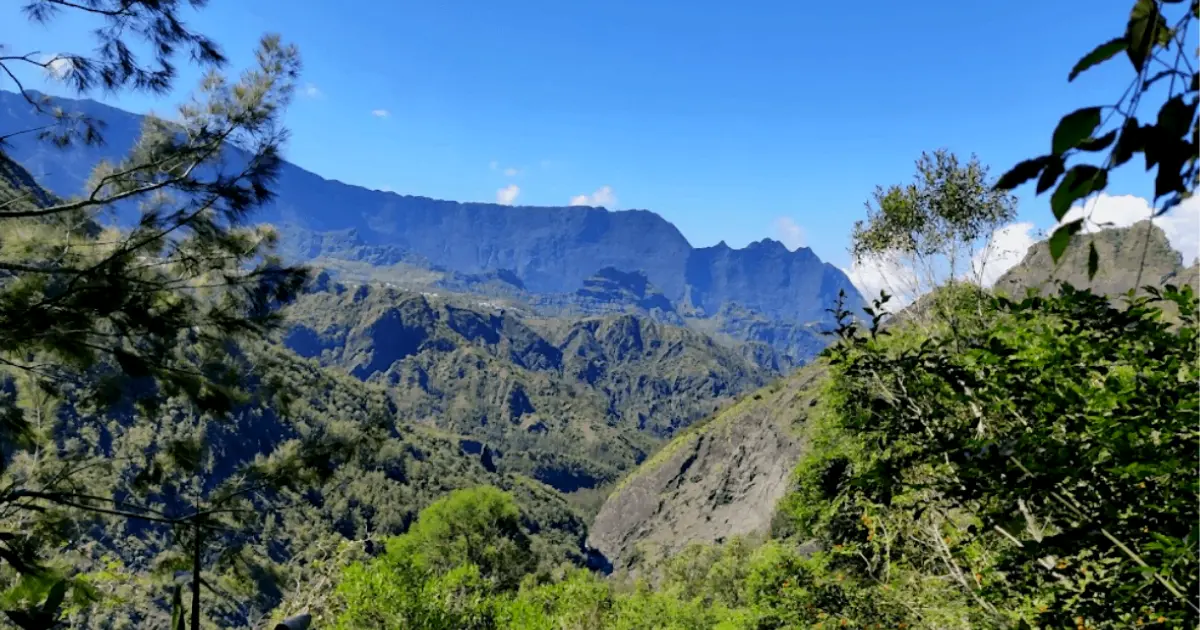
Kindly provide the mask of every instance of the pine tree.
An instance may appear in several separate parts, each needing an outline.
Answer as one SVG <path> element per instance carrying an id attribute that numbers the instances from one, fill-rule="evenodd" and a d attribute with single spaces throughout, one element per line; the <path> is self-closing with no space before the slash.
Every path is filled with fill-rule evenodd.
<path id="1" fill-rule="evenodd" d="M 78 538 L 101 518 L 129 519 L 172 527 L 179 543 L 198 543 L 206 532 L 220 530 L 215 514 L 268 484 L 269 471 L 244 471 L 217 485 L 203 476 L 211 466 L 204 453 L 205 423 L 218 421 L 247 398 L 242 387 L 250 367 L 239 349 L 262 338 L 280 322 L 279 307 L 289 302 L 306 280 L 306 270 L 283 265 L 272 253 L 274 232 L 248 223 L 252 212 L 270 201 L 287 134 L 280 121 L 301 67 L 297 50 L 272 34 L 261 39 L 255 66 L 232 82 L 217 71 L 227 62 L 214 42 L 183 24 L 181 10 L 204 7 L 204 0 L 32 0 L 23 7 L 30 22 L 48 24 L 69 10 L 101 21 L 94 55 L 64 53 L 50 57 L 34 53 L 0 55 L 0 70 L 46 123 L 31 129 L 0 129 L 0 142 L 31 133 L 59 147 L 104 141 L 101 122 L 61 110 L 20 83 L 12 68 L 26 63 L 44 68 L 85 96 L 98 90 L 167 93 L 173 88 L 176 58 L 184 55 L 209 70 L 192 99 L 170 120 L 147 116 L 140 138 L 122 162 L 98 164 L 82 195 L 64 200 L 45 191 L 0 149 L 0 560 L 0 583 L 8 588 L 3 603 L 10 620 L 25 628 L 53 628 L 65 603 L 84 602 L 96 594 L 71 575 L 61 544 Z M 136 488 L 160 491 L 165 478 L 190 478 L 207 490 L 171 512 L 135 500 Z M 151 437 L 141 450 L 113 442 L 117 426 L 122 438 Z M 136 216 L 133 222 L 114 226 L 112 216 Z M 117 458 L 122 452 L 144 464 L 135 467 Z M 139 47 L 154 51 L 147 61 L 134 53 Z M 163 418 L 192 418 L 175 427 Z"/>

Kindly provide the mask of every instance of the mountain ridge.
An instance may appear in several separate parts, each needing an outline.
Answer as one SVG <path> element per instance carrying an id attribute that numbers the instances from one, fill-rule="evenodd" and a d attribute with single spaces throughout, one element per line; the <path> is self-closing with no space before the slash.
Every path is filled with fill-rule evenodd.
<path id="1" fill-rule="evenodd" d="M 276 199 L 254 220 L 301 227 L 315 233 L 352 230 L 364 246 L 385 246 L 457 272 L 473 274 L 509 269 L 535 293 L 571 293 L 602 268 L 610 267 L 623 272 L 642 272 L 668 299 L 706 314 L 716 313 L 727 302 L 738 303 L 769 315 L 806 322 L 822 321 L 839 290 L 845 290 L 854 301 L 862 298 L 841 269 L 822 261 L 808 247 L 791 251 L 778 242 L 767 238 L 735 250 L 723 242 L 711 247 L 694 247 L 672 223 L 647 209 L 614 210 L 583 206 L 508 206 L 490 203 L 450 201 L 369 189 L 325 177 L 286 161 L 276 186 Z M 106 144 L 102 147 L 76 147 L 64 153 L 28 137 L 13 137 L 9 154 L 54 193 L 65 196 L 79 192 L 94 163 L 123 155 L 139 136 L 141 116 L 91 100 L 55 98 L 56 105 L 106 121 Z M 33 128 L 37 120 L 28 104 L 13 92 L 0 91 L 0 124 L 5 128 Z"/>
<path id="2" fill-rule="evenodd" d="M 290 308 L 281 343 L 297 354 L 362 380 L 384 386 L 393 402 L 396 417 L 414 425 L 435 427 L 488 445 L 501 471 L 524 474 L 567 493 L 612 483 L 674 433 L 713 412 L 731 397 L 769 382 L 778 372 L 763 368 L 737 349 L 721 345 L 702 333 L 630 313 L 541 319 L 524 317 L 516 310 L 482 307 L 461 295 L 438 296 L 373 284 L 350 287 L 318 275 L 317 283 Z"/>

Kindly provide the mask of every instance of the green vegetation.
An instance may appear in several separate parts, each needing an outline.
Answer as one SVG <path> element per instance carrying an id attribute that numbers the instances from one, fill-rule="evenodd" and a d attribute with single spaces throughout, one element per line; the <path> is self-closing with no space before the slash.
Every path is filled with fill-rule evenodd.
<path id="1" fill-rule="evenodd" d="M 836 372 L 829 423 L 822 428 L 823 455 L 806 460 L 800 473 L 800 493 L 791 500 L 802 532 L 829 542 L 857 575 L 898 591 L 918 580 L 922 585 L 911 603 L 932 592 L 937 576 L 944 592 L 960 600 L 964 627 L 1020 625 L 1045 626 L 1125 627 L 1161 617 L 1174 626 L 1190 626 L 1196 621 L 1196 450 L 1199 445 L 1195 422 L 1200 398 L 1195 295 L 1173 287 L 1114 309 L 1105 298 L 1065 287 L 1059 296 L 1014 302 L 998 298 L 977 324 L 939 336 L 859 334 L 848 327 L 830 358 Z M 1163 322 L 1156 302 L 1172 302 L 1183 316 L 1178 327 Z M 922 614 L 913 614 L 912 623 L 929 623 Z"/>
<path id="2" fill-rule="evenodd" d="M 137 531 L 134 522 L 157 525 L 170 535 L 150 545 L 175 554 L 161 570 L 189 569 L 192 574 L 191 627 L 200 628 L 201 566 L 219 573 L 222 563 L 204 562 L 237 554 L 242 541 L 210 534 L 231 526 L 245 496 L 283 481 L 283 468 L 251 467 L 213 479 L 203 474 L 218 446 L 204 437 L 248 396 L 240 385 L 252 372 L 238 349 L 261 338 L 279 322 L 278 306 L 289 302 L 306 278 L 305 270 L 286 267 L 271 255 L 273 231 L 246 224 L 248 215 L 272 199 L 270 187 L 281 167 L 281 114 L 289 101 L 300 66 L 297 49 L 268 34 L 260 41 L 254 66 L 232 81 L 215 71 L 225 61 L 213 42 L 185 28 L 176 16 L 178 2 L 93 2 L 88 5 L 32 1 L 25 9 L 32 22 L 51 22 L 64 11 L 104 14 L 107 28 L 94 31 L 99 46 L 93 55 L 5 55 L 3 71 L 13 77 L 9 64 L 69 64 L 68 80 L 78 89 L 168 91 L 175 73 L 172 62 L 181 52 L 211 72 L 172 121 L 149 117 L 134 148 L 120 161 L 97 164 L 83 195 L 61 200 L 43 192 L 5 156 L 0 155 L 7 181 L 0 203 L 0 442 L 3 446 L 0 504 L 6 518 L 0 533 L 0 581 L 7 620 L 24 628 L 53 628 L 61 614 L 82 611 L 100 592 L 72 560 L 87 534 L 112 518 Z M 30 132 L 58 145 L 103 141 L 98 122 L 66 114 L 22 89 L 22 94 L 44 123 L 36 128 L 5 130 L 5 139 Z M 139 39 L 154 52 L 148 65 L 131 52 L 122 37 Z M 132 228 L 120 231 L 103 224 L 111 213 L 133 214 Z M 232 142 L 239 146 L 239 160 L 222 160 Z M 145 542 L 122 536 L 117 545 Z"/>
<path id="3" fill-rule="evenodd" d="M 275 259 L 273 230 L 247 225 L 247 214 L 270 201 L 285 132 L 278 124 L 300 66 L 297 51 L 272 35 L 262 38 L 255 66 L 232 83 L 215 72 L 224 59 L 213 43 L 180 23 L 175 0 L 88 0 L 85 4 L 32 0 L 26 13 L 39 23 L 71 8 L 105 21 L 96 55 L 5 56 L 2 64 L 70 62 L 74 87 L 167 91 L 177 50 L 213 72 L 172 122 L 152 117 L 126 160 L 99 164 L 85 196 L 57 199 L 0 151 L 0 611 L 20 628 L 249 627 L 298 613 L 313 615 L 315 627 L 444 629 L 1103 628 L 1195 628 L 1200 620 L 1200 429 L 1200 308 L 1195 274 L 1149 225 L 1091 236 L 1088 252 L 1066 250 L 1082 223 L 1068 223 L 1003 279 L 996 293 L 966 281 L 959 260 L 1014 214 L 1010 188 L 1038 176 L 1059 219 L 1072 203 L 1104 188 L 1107 172 L 1140 151 L 1159 170 L 1155 190 L 1165 212 L 1195 189 L 1196 73 L 1188 66 L 1146 76 L 1159 52 L 1181 49 L 1198 2 L 1173 27 L 1161 14 L 1166 1 L 1137 0 L 1126 34 L 1088 54 L 1071 76 L 1124 50 L 1138 73 L 1132 102 L 1171 79 L 1156 125 L 1144 125 L 1118 103 L 1125 124 L 1105 134 L 1099 108 L 1069 114 L 1055 131 L 1053 153 L 1020 165 L 992 187 L 982 166 L 941 151 L 921 158 L 914 184 L 881 189 L 853 238 L 856 257 L 906 256 L 935 290 L 889 320 L 882 294 L 858 321 L 856 295 L 834 308 L 836 341 L 815 364 L 752 394 L 789 361 L 664 322 L 688 324 L 642 276 L 609 270 L 554 316 L 508 311 L 467 296 L 435 297 L 377 285 L 347 287 Z M 613 576 L 591 571 L 586 517 L 594 513 L 622 554 L 641 538 L 662 542 L 679 505 L 726 519 L 691 535 L 721 542 L 673 546 L 669 554 L 624 558 Z M 697 328 L 779 347 L 815 350 L 811 327 L 767 325 L 758 313 L 727 304 Z M 99 142 L 96 121 L 64 115 L 27 94 L 47 127 L 27 130 L 59 144 Z M 501 273 L 457 277 L 458 286 L 521 294 L 520 282 Z M 357 258 L 407 264 L 396 251 L 347 241 L 323 244 Z M 573 309 L 619 298 L 655 315 L 618 311 L 585 318 Z M 1105 166 L 1065 165 L 1069 156 L 1113 146 Z M 122 33 L 144 39 L 156 56 L 146 65 L 125 49 Z M 762 538 L 723 535 L 752 520 L 763 525 Z M 110 212 L 135 218 L 124 231 L 102 223 Z M 610 524 L 637 513 L 627 530 Z"/>
<path id="4" fill-rule="evenodd" d="M 770 374 L 736 352 L 690 330 L 630 314 L 545 320 L 522 316 L 516 311 L 488 309 L 461 296 L 424 295 L 387 287 L 329 285 L 301 296 L 289 311 L 290 328 L 284 342 L 300 354 L 387 387 L 397 418 L 442 429 L 487 447 L 498 470 L 526 475 L 566 492 L 587 491 L 616 482 L 670 436 L 706 416 L 735 395 L 764 385 Z"/>
<path id="5" fill-rule="evenodd" d="M 851 252 L 857 261 L 882 257 L 887 263 L 903 265 L 908 275 L 892 291 L 914 297 L 930 291 L 949 280 L 972 277 L 977 283 L 984 270 L 973 264 L 973 258 L 988 245 L 991 234 L 998 228 L 1013 221 L 1016 216 L 1016 199 L 1009 194 L 992 190 L 988 180 L 988 170 L 973 157 L 963 165 L 954 154 L 943 149 L 923 155 L 917 160 L 913 183 L 903 186 L 877 187 L 866 220 L 856 222 L 851 237 Z"/>
<path id="6" fill-rule="evenodd" d="M 519 546 L 522 534 L 512 530 L 515 506 L 502 493 L 482 488 L 456 493 L 422 513 L 414 532 L 394 539 L 383 557 L 348 568 L 338 589 L 339 611 L 334 628 L 400 627 L 417 629 L 486 628 L 538 629 L 575 628 L 609 628 L 627 630 L 643 628 L 677 628 L 681 629 L 801 627 L 831 618 L 827 610 L 854 593 L 818 558 L 805 558 L 790 545 L 772 542 L 757 546 L 738 539 L 720 547 L 693 546 L 658 567 L 661 578 L 656 582 L 618 583 L 584 570 L 565 566 L 550 572 L 526 572 L 518 585 L 508 576 L 498 577 L 492 561 L 486 557 L 474 563 L 471 549 L 485 549 L 484 556 Z M 458 511 L 487 513 L 497 525 L 483 527 L 479 517 L 454 527 L 447 519 Z M 443 561 L 439 567 L 427 560 L 430 554 Z"/>
<path id="7" fill-rule="evenodd" d="M 756 547 L 739 540 L 630 563 L 638 580 L 599 577 L 576 570 L 528 574 L 517 589 L 477 579 L 482 573 L 463 557 L 455 568 L 414 573 L 395 557 L 378 558 L 372 568 L 346 575 L 338 595 L 366 605 L 337 618 L 344 627 L 365 627 L 381 622 L 408 627 L 770 628 L 821 627 L 1007 628 L 1040 627 L 1115 628 L 1149 624 L 1192 628 L 1200 617 L 1200 566 L 1197 562 L 1197 415 L 1200 411 L 1199 304 L 1190 287 L 1147 285 L 1142 296 L 1117 299 L 1062 285 L 1056 294 L 1014 300 L 960 280 L 951 263 L 934 292 L 888 321 L 885 293 L 866 311 L 871 320 L 864 326 L 839 304 L 837 342 L 825 352 L 823 383 L 804 416 L 808 451 L 799 461 L 793 484 L 772 520 L 774 539 Z M 918 164 L 918 185 L 881 194 L 879 207 L 855 233 L 860 254 L 878 255 L 899 249 L 924 260 L 949 257 L 982 239 L 1011 209 L 1011 199 L 990 191 L 983 168 L 939 154 Z M 643 465 L 636 475 L 647 478 L 706 434 L 699 428 L 686 432 Z M 362 576 L 400 570 L 410 594 L 362 595 Z M 611 499 L 625 515 L 637 504 L 633 485 L 619 485 Z M 669 474 L 672 498 L 694 459 L 690 458 Z M 1009 289 L 1038 289 L 1019 280 L 1027 268 L 1010 276 Z M 417 592 L 433 612 L 405 608 Z M 668 497 L 644 497 L 657 512 Z M 698 474 L 723 477 L 712 468 Z"/>
<path id="8" fill-rule="evenodd" d="M 439 557 L 458 557 L 437 570 L 416 561 L 422 554 L 389 554 L 345 575 L 338 595 L 357 603 L 338 619 L 344 628 L 368 627 L 383 620 L 396 627 L 552 628 L 1057 627 L 1119 628 L 1151 623 L 1166 627 L 1192 627 L 1197 618 L 1196 505 L 1196 415 L 1200 410 L 1196 299 L 1189 288 L 1157 290 L 1118 309 L 1106 298 L 1066 288 L 1057 296 L 1016 302 L 994 297 L 981 316 L 975 292 L 965 301 L 957 328 L 904 326 L 891 331 L 861 330 L 845 318 L 840 342 L 828 352 L 831 373 L 818 419 L 809 425 L 814 448 L 797 469 L 795 491 L 784 499 L 777 539 L 756 547 L 738 539 L 716 547 L 696 545 L 643 571 L 648 582 L 623 583 L 576 570 L 528 574 L 517 588 L 486 577 L 495 571 L 474 565 L 448 527 L 432 526 L 413 537 Z M 1167 300 L 1183 315 L 1179 324 L 1164 323 L 1155 304 Z M 405 577 L 386 581 L 392 591 L 371 577 L 388 571 Z M 494 501 L 490 492 L 447 502 Z M 434 610 L 408 608 L 415 600 Z M 444 508 L 428 518 L 444 519 Z"/>

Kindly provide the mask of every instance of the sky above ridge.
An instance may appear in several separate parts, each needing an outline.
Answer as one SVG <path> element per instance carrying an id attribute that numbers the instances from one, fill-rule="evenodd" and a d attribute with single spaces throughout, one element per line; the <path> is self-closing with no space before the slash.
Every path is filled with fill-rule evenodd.
<path id="1" fill-rule="evenodd" d="M 850 270 L 849 233 L 876 186 L 907 183 L 920 152 L 945 147 L 965 157 L 974 152 L 997 176 L 1014 163 L 1045 151 L 1057 119 L 1077 107 L 1112 103 L 1132 76 L 1123 57 L 1068 84 L 1065 76 L 1080 55 L 1121 32 L 1131 4 L 1125 0 L 871 1 L 856 3 L 581 0 L 576 1 L 438 2 L 343 0 L 211 0 L 205 11 L 187 15 L 189 25 L 214 37 L 231 57 L 231 71 L 247 66 L 259 35 L 276 31 L 299 46 L 306 65 L 299 92 L 286 118 L 293 135 L 287 154 L 291 161 L 324 177 L 368 187 L 446 199 L 530 205 L 581 204 L 654 210 L 677 226 L 693 245 L 742 245 L 766 237 L 813 249 L 821 258 Z M 15 1 L 0 7 L 0 23 L 21 25 L 2 36 L 12 52 L 85 52 L 93 22 L 66 15 L 49 27 L 25 26 Z M 1136 198 L 1152 194 L 1152 183 L 1135 164 L 1114 173 L 1105 202 L 1125 219 L 1140 212 Z M 1046 199 L 1022 188 L 1019 224 L 1007 235 L 1018 248 L 1054 223 Z M 1168 233 L 1188 258 L 1195 256 L 1198 208 L 1192 203 Z M 170 106 L 141 95 L 99 99 L 140 113 Z M 27 86 L 70 96 L 50 79 L 27 73 Z M 195 84 L 196 71 L 183 72 L 180 88 Z"/>

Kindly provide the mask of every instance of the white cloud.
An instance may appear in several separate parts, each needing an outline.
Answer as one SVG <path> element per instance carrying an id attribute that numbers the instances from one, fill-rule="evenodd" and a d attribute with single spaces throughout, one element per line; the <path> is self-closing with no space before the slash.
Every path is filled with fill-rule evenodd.
<path id="1" fill-rule="evenodd" d="M 309 83 L 305 85 L 302 91 L 303 95 L 310 98 L 319 98 L 323 96 L 323 94 L 319 88 L 313 83 Z"/>
<path id="2" fill-rule="evenodd" d="M 916 300 L 923 291 L 918 278 L 912 270 L 913 267 L 896 255 L 883 255 L 881 256 L 868 256 L 854 262 L 849 269 L 843 270 L 868 303 L 879 297 L 881 291 L 885 291 L 892 297 L 887 305 L 888 312 L 895 312 Z"/>
<path id="3" fill-rule="evenodd" d="M 515 177 L 521 173 L 521 169 L 514 167 L 501 167 L 501 163 L 496 160 L 489 161 L 489 169 L 493 171 L 501 171 L 506 177 Z"/>
<path id="4" fill-rule="evenodd" d="M 390 112 L 385 109 L 375 109 L 371 111 L 372 115 L 379 118 L 386 118 L 390 116 Z"/>
<path id="5" fill-rule="evenodd" d="M 63 80 L 73 72 L 74 68 L 74 63 L 72 59 L 64 56 L 52 55 L 45 55 L 39 61 L 44 65 L 47 75 L 51 78 L 57 80 Z"/>
<path id="6" fill-rule="evenodd" d="M 617 199 L 611 187 L 606 185 L 601 187 L 590 195 L 583 194 L 572 197 L 569 202 L 569 206 L 587 206 L 611 208 L 616 207 Z"/>
<path id="7" fill-rule="evenodd" d="M 512 205 L 519 194 L 520 189 L 516 184 L 511 184 L 496 191 L 496 202 L 503 205 Z"/>
<path id="8" fill-rule="evenodd" d="M 1007 225 L 995 230 L 982 250 L 973 256 L 971 267 L 971 279 L 979 282 L 982 286 L 991 287 L 1009 270 L 1021 262 L 1029 249 L 1037 241 L 1034 224 L 1026 222 Z"/>
<path id="9" fill-rule="evenodd" d="M 789 217 L 777 217 L 773 223 L 773 227 L 775 238 L 784 244 L 788 249 L 793 251 L 797 249 L 805 246 L 807 242 L 805 229 Z"/>

